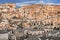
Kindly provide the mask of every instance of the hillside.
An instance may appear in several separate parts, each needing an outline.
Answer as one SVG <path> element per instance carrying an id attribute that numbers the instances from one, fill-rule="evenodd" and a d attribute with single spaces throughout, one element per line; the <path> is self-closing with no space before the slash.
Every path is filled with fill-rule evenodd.
<path id="1" fill-rule="evenodd" d="M 47 26 L 47 28 L 49 28 L 60 27 L 60 5 L 47 5 L 39 4 L 35 4 L 28 6 L 24 6 L 20 8 L 16 8 L 15 5 L 16 4 L 4 4 L 0 5 L 1 6 L 5 7 L 5 6 L 9 8 L 0 8 L 0 15 L 1 13 L 0 17 L 1 15 L 0 19 L 3 20 L 4 20 L 4 22 L 2 21 L 0 22 L 1 28 L 4 24 L 5 26 L 2 28 L 7 27 L 8 29 L 12 29 L 10 28 L 11 26 L 14 30 L 14 27 L 16 28 L 17 25 L 18 27 L 18 25 L 22 27 L 23 28 L 31 28 L 29 27 L 33 28 L 38 26 L 38 27 L 42 26 L 40 27 L 45 26 L 43 27 Z M 16 25 L 16 26 L 12 26 L 15 25 Z M 6 20 L 6 21 L 5 22 L 5 20 Z M 2 22 L 3 22 L 3 23 L 2 24 Z"/>
<path id="2" fill-rule="evenodd" d="M 51 26 L 49 27 L 59 25 L 60 25 L 60 5 L 49 5 L 37 4 L 33 4 L 35 5 L 26 6 L 19 8 L 20 13 L 21 17 L 25 20 L 26 19 L 27 21 L 28 19 L 30 23 L 35 26 L 36 25 L 42 25 L 40 24 Z M 51 27 L 53 28 L 55 27 Z M 24 15 L 24 16 L 23 17 L 23 15 Z M 42 23 L 41 24 L 41 22 L 42 22 Z"/>

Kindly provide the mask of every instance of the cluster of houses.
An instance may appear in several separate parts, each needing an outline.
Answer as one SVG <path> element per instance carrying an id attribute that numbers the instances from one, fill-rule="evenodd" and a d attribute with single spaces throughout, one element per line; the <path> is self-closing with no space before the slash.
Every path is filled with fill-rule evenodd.
<path id="1" fill-rule="evenodd" d="M 37 27 L 39 28 L 43 28 L 45 30 L 44 31 L 34 31 L 33 32 L 29 31 L 32 35 L 35 33 L 35 34 L 42 33 L 40 34 L 45 33 L 43 32 L 45 31 L 46 32 L 51 30 L 51 32 L 54 27 L 59 28 L 60 26 L 60 5 L 48 5 L 38 4 L 34 4 L 29 6 L 25 6 L 18 8 L 16 8 L 16 4 L 11 3 L 7 3 L 5 4 L 0 4 L 0 30 L 13 30 L 13 31 L 18 29 L 19 28 L 23 28 L 21 29 L 25 28 L 26 29 L 31 29 L 29 28 L 33 29 Z M 3 37 L 4 34 L 3 35 L 1 34 Z M 7 36 L 8 38 L 8 33 Z M 5 33 L 5 35 L 6 35 L 6 34 Z M 5 37 L 5 36 L 4 35 L 4 37 Z M 14 35 L 14 37 L 15 37 L 15 36 Z M 16 40 L 16 39 L 15 38 L 15 40 Z M 1 37 L 1 38 L 2 38 L 2 37 Z"/>

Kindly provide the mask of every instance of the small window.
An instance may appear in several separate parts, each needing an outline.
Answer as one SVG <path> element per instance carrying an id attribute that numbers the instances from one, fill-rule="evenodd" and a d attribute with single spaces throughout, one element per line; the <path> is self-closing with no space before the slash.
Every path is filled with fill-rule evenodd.
<path id="1" fill-rule="evenodd" d="M 51 25 L 53 25 L 52 22 Z"/>
<path id="2" fill-rule="evenodd" d="M 59 30 L 59 28 L 54 27 L 54 30 Z"/>
<path id="3" fill-rule="evenodd" d="M 35 26 L 35 23 L 34 24 Z"/>
<path id="4" fill-rule="evenodd" d="M 12 19 L 17 19 L 17 17 L 15 16 L 13 16 Z"/>

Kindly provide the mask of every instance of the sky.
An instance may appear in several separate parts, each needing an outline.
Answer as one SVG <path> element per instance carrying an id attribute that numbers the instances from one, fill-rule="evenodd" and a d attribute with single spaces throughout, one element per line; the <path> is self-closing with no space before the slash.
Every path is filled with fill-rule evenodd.
<path id="1" fill-rule="evenodd" d="M 0 4 L 9 3 L 14 3 L 18 6 L 20 6 L 32 4 L 40 4 L 38 3 L 47 4 L 59 4 L 60 6 L 60 0 L 0 0 Z"/>

